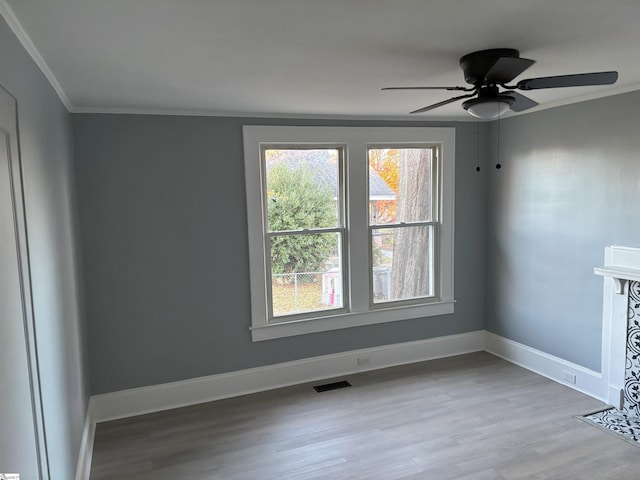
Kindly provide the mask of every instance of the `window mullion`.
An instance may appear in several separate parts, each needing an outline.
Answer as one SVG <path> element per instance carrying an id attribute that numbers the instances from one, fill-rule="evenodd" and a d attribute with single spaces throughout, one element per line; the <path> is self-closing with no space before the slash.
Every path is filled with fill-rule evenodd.
<path id="1" fill-rule="evenodd" d="M 368 221 L 369 214 L 368 207 L 368 173 L 367 146 L 365 142 L 354 142 L 349 144 L 347 164 L 348 186 L 347 194 L 348 198 L 349 262 L 349 276 L 351 307 L 352 312 L 366 312 L 369 308 L 369 292 L 370 288 L 369 261 L 369 252 L 367 246 L 369 242 Z"/>

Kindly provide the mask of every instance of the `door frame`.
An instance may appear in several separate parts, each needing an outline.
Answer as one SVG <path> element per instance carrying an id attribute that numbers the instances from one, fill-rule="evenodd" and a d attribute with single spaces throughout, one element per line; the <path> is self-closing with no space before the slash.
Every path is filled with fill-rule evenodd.
<path id="1" fill-rule="evenodd" d="M 39 480 L 50 480 L 48 457 L 41 389 L 36 330 L 32 291 L 31 271 L 24 190 L 22 157 L 20 145 L 19 116 L 18 101 L 4 86 L 0 85 L 0 105 L 13 109 L 12 122 L 15 131 L 9 131 L 8 158 L 9 183 L 15 238 L 21 301 L 22 315 L 24 327 L 31 400 L 31 404 L 38 461 Z"/>

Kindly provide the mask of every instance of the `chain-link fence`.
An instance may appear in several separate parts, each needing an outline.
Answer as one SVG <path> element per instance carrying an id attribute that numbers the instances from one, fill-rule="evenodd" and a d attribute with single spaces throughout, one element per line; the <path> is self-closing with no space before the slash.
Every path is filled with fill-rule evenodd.
<path id="1" fill-rule="evenodd" d="M 272 293 L 273 315 L 277 316 L 342 307 L 342 281 L 341 274 L 338 268 L 333 268 L 325 272 L 305 272 L 281 274 L 272 274 Z"/>

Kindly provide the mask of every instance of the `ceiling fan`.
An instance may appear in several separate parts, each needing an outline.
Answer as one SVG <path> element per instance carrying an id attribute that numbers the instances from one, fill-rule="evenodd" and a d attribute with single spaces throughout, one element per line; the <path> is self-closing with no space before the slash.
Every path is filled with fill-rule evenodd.
<path id="1" fill-rule="evenodd" d="M 460 58 L 460 66 L 464 73 L 465 81 L 472 87 L 386 87 L 381 90 L 443 90 L 469 92 L 410 112 L 412 114 L 421 113 L 467 98 L 462 105 L 471 115 L 483 119 L 493 119 L 498 118 L 509 109 L 519 112 L 535 107 L 538 103 L 514 90 L 530 90 L 566 87 L 608 85 L 615 83 L 619 72 L 611 71 L 533 78 L 521 80 L 515 85 L 506 85 L 536 62 L 533 60 L 521 58 L 517 49 L 500 48 L 479 51 L 468 54 Z"/>

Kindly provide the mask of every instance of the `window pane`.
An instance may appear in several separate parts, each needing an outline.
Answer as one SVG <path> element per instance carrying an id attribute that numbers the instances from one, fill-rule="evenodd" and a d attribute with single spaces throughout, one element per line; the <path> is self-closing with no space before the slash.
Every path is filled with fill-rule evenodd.
<path id="1" fill-rule="evenodd" d="M 390 224 L 402 222 L 409 222 L 432 221 L 432 164 L 433 148 L 370 148 L 369 153 L 369 199 L 370 225 Z"/>
<path id="2" fill-rule="evenodd" d="M 373 303 L 379 303 L 428 297 L 434 296 L 433 277 L 433 226 L 427 225 L 407 226 L 372 230 L 372 275 Z"/>
<path id="3" fill-rule="evenodd" d="M 265 149 L 266 182 L 268 218 L 268 230 L 272 232 L 319 228 L 330 228 L 339 226 L 339 155 L 339 149 Z"/>
<path id="4" fill-rule="evenodd" d="M 304 313 L 322 310 L 342 308 L 344 304 L 343 299 L 343 278 L 341 264 L 341 237 L 339 233 L 271 235 L 272 303 L 273 317 L 298 313 Z"/>

